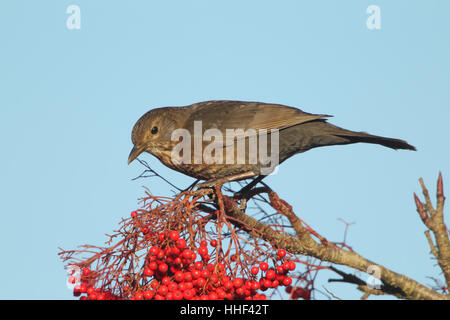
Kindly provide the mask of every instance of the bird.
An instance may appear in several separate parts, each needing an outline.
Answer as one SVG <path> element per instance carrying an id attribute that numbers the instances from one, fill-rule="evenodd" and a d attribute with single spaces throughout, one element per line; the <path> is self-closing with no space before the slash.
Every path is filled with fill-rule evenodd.
<path id="1" fill-rule="evenodd" d="M 341 128 L 328 122 L 330 115 L 308 113 L 298 108 L 277 104 L 250 101 L 212 100 L 184 106 L 154 108 L 142 115 L 133 127 L 131 137 L 133 146 L 128 158 L 128 165 L 144 152 L 150 153 L 168 167 L 196 179 L 211 182 L 223 179 L 230 181 L 254 178 L 251 184 L 254 185 L 273 172 L 276 167 L 292 156 L 319 147 L 360 143 L 376 144 L 393 149 L 417 150 L 404 140 L 374 135 L 364 132 L 353 131 Z"/>

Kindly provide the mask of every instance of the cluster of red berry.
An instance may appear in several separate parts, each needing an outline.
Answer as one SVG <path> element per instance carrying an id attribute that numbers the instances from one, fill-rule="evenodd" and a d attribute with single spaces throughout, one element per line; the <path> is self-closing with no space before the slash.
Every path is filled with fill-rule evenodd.
<path id="1" fill-rule="evenodd" d="M 186 240 L 181 237 L 178 231 L 169 231 L 155 235 L 153 246 L 149 248 L 140 277 L 142 285 L 138 288 L 134 288 L 132 293 L 129 287 L 122 288 L 120 297 L 115 295 L 108 291 L 103 291 L 99 288 L 95 289 L 93 285 L 88 285 L 92 276 L 90 269 L 85 267 L 82 271 L 81 284 L 74 287 L 74 295 L 85 299 L 96 300 L 125 298 L 135 300 L 149 299 L 162 300 L 213 300 L 226 299 L 265 300 L 267 295 L 261 293 L 269 289 L 284 286 L 292 291 L 292 278 L 287 274 L 296 268 L 295 262 L 288 259 L 285 249 L 279 249 L 276 253 L 274 266 L 270 267 L 266 261 L 250 267 L 241 264 L 241 270 L 246 270 L 243 277 L 233 276 L 225 264 L 218 261 L 211 263 L 211 257 L 207 241 L 203 240 L 196 246 L 188 247 Z M 216 250 L 219 241 L 212 239 L 208 242 L 212 249 L 211 254 Z M 290 296 L 296 299 L 300 297 L 307 298 L 303 293 L 294 293 Z M 235 255 L 230 257 L 232 262 L 238 263 Z M 146 235 L 150 233 L 142 227 L 141 232 Z M 131 217 L 136 217 L 135 211 Z"/>

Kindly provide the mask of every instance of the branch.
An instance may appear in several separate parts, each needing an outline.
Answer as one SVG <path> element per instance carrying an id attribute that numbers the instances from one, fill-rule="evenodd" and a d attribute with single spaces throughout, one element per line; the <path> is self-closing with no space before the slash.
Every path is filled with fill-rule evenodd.
<path id="1" fill-rule="evenodd" d="M 446 280 L 447 288 L 450 286 L 450 243 L 448 231 L 444 221 L 444 216 L 443 212 L 445 199 L 443 188 L 443 183 L 442 174 L 439 173 L 436 196 L 436 209 L 433 207 L 428 190 L 425 185 L 423 180 L 421 177 L 419 180 L 425 200 L 425 204 L 421 202 L 418 196 L 414 192 L 414 198 L 417 210 L 422 221 L 428 229 L 425 233 L 432 254 L 437 260 Z M 434 235 L 434 243 L 429 231 Z"/>
<path id="2" fill-rule="evenodd" d="M 269 226 L 249 216 L 239 208 L 238 204 L 230 197 L 223 195 L 223 202 L 227 215 L 232 218 L 232 223 L 237 223 L 241 226 L 245 226 L 247 232 L 253 236 L 270 242 L 275 246 L 286 250 L 292 253 L 307 255 L 325 261 L 336 264 L 344 265 L 365 272 L 370 268 L 378 267 L 380 279 L 384 284 L 384 288 L 389 288 L 396 291 L 398 296 L 407 299 L 449 299 L 449 296 L 440 294 L 429 288 L 404 275 L 394 272 L 383 266 L 369 260 L 354 252 L 345 250 L 327 241 L 322 237 L 319 236 L 320 243 L 316 242 L 302 224 L 299 218 L 295 216 L 290 206 L 272 191 L 271 190 L 272 206 L 278 210 L 290 220 L 296 232 L 295 236 L 287 233 L 275 231 Z M 385 292 L 391 295 L 392 292 Z"/>

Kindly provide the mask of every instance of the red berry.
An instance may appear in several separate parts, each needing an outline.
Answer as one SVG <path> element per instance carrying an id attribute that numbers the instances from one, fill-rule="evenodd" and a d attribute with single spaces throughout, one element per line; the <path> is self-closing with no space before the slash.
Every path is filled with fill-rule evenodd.
<path id="1" fill-rule="evenodd" d="M 81 283 L 80 288 L 80 292 L 82 293 L 86 293 L 87 289 L 87 285 L 85 283 Z"/>
<path id="2" fill-rule="evenodd" d="M 174 291 L 173 295 L 173 299 L 175 300 L 179 300 L 183 299 L 183 292 L 179 291 L 181 290 L 178 290 Z"/>
<path id="3" fill-rule="evenodd" d="M 187 259 L 191 259 L 193 251 L 190 249 L 184 249 L 182 253 L 183 258 Z"/>
<path id="4" fill-rule="evenodd" d="M 150 283 L 150 287 L 154 289 L 158 287 L 159 286 L 159 282 L 158 280 L 154 280 Z"/>
<path id="5" fill-rule="evenodd" d="M 276 274 L 274 270 L 272 269 L 271 269 L 267 271 L 266 274 L 266 278 L 270 280 L 276 279 L 275 278 Z"/>
<path id="6" fill-rule="evenodd" d="M 289 270 L 291 271 L 295 270 L 296 266 L 296 265 L 294 261 L 289 261 Z"/>
<path id="7" fill-rule="evenodd" d="M 190 272 L 185 272 L 184 275 L 184 281 L 187 282 L 192 281 L 192 273 Z"/>
<path id="8" fill-rule="evenodd" d="M 84 267 L 82 272 L 84 276 L 88 276 L 90 274 L 91 270 L 90 269 L 86 267 L 85 269 Z"/>
<path id="9" fill-rule="evenodd" d="M 252 290 L 256 290 L 260 289 L 260 283 L 257 281 L 253 281 L 251 287 Z"/>
<path id="10" fill-rule="evenodd" d="M 238 277 L 234 279 L 233 282 L 233 286 L 236 288 L 240 288 L 243 284 L 243 279 Z"/>
<path id="11" fill-rule="evenodd" d="M 210 241 L 210 245 L 213 247 L 216 247 L 218 243 L 217 244 L 217 240 L 213 239 Z"/>
<path id="12" fill-rule="evenodd" d="M 209 261 L 211 257 L 210 256 L 209 254 L 206 254 L 202 256 L 202 260 L 205 262 Z"/>
<path id="13" fill-rule="evenodd" d="M 75 285 L 73 289 L 73 294 L 76 298 L 77 297 L 81 295 L 81 292 L 80 285 Z"/>
<path id="14" fill-rule="evenodd" d="M 147 276 L 150 277 L 154 275 L 154 272 L 151 268 L 147 267 L 144 269 L 144 273 L 146 277 Z"/>
<path id="15" fill-rule="evenodd" d="M 178 288 L 178 287 L 177 283 L 173 282 L 171 282 L 166 286 L 168 286 L 168 290 L 172 292 L 176 291 Z"/>
<path id="16" fill-rule="evenodd" d="M 185 240 L 181 238 L 176 241 L 176 246 L 180 249 L 184 249 L 186 246 L 186 240 Z"/>
<path id="17" fill-rule="evenodd" d="M 157 255 L 156 254 L 157 259 L 162 260 L 164 259 L 166 255 L 164 250 L 160 250 Z"/>
<path id="18" fill-rule="evenodd" d="M 176 257 L 173 262 L 174 264 L 179 265 L 182 263 L 182 259 L 180 257 Z"/>
<path id="19" fill-rule="evenodd" d="M 143 300 L 144 296 L 143 292 L 136 292 L 134 296 L 136 300 Z"/>
<path id="20" fill-rule="evenodd" d="M 183 292 L 187 289 L 185 283 L 186 282 L 180 282 L 178 285 L 178 289 Z"/>
<path id="21" fill-rule="evenodd" d="M 181 251 L 180 248 L 179 248 L 175 246 L 171 247 L 171 255 L 173 256 L 177 256 L 179 255 Z"/>
<path id="22" fill-rule="evenodd" d="M 269 270 L 268 269 L 269 266 L 268 263 L 264 262 L 260 263 L 260 269 L 263 271 Z"/>
<path id="23" fill-rule="evenodd" d="M 168 265 L 166 263 L 162 263 L 158 266 L 158 270 L 163 273 L 164 273 L 168 271 Z"/>
<path id="24" fill-rule="evenodd" d="M 277 255 L 281 258 L 285 257 L 286 255 L 286 251 L 284 249 L 280 249 L 277 251 Z"/>
<path id="25" fill-rule="evenodd" d="M 210 278 L 210 280 L 213 284 L 217 284 L 219 281 L 219 276 L 218 278 L 217 274 L 212 274 Z"/>
<path id="26" fill-rule="evenodd" d="M 161 280 L 161 283 L 165 285 L 168 285 L 171 281 L 171 280 L 168 276 L 164 276 Z"/>
<path id="27" fill-rule="evenodd" d="M 150 300 L 153 298 L 154 292 L 151 290 L 148 290 L 144 291 L 144 297 L 145 299 Z"/>
<path id="28" fill-rule="evenodd" d="M 156 246 L 152 246 L 149 250 L 149 252 L 153 255 L 157 255 L 159 253 L 160 249 L 160 248 Z"/>
<path id="29" fill-rule="evenodd" d="M 286 277 L 284 274 L 279 274 L 277 273 L 275 277 L 276 280 L 281 281 Z"/>
<path id="30" fill-rule="evenodd" d="M 201 272 L 201 276 L 204 278 L 208 278 L 210 274 L 210 271 L 206 269 L 203 269 Z"/>
<path id="31" fill-rule="evenodd" d="M 97 296 L 97 300 L 104 300 L 108 297 L 107 296 L 104 292 L 102 293 L 101 293 Z"/>
<path id="32" fill-rule="evenodd" d="M 218 293 L 212 292 L 208 295 L 209 300 L 218 300 L 219 298 L 220 297 L 216 294 Z"/>
<path id="33" fill-rule="evenodd" d="M 168 287 L 165 285 L 161 285 L 158 289 L 158 293 L 164 296 L 168 293 Z"/>
<path id="34" fill-rule="evenodd" d="M 177 271 L 174 275 L 174 279 L 178 282 L 179 282 L 183 281 L 184 277 L 184 275 L 182 271 Z"/>
<path id="35" fill-rule="evenodd" d="M 237 288 L 235 292 L 236 292 L 236 294 L 241 296 L 244 295 L 245 290 L 243 289 L 245 288 L 240 287 L 238 288 Z"/>
<path id="36" fill-rule="evenodd" d="M 288 277 L 285 277 L 282 281 L 283 285 L 285 286 L 289 286 L 292 282 L 292 278 Z"/>
<path id="37" fill-rule="evenodd" d="M 198 279 L 201 275 L 201 271 L 197 269 L 194 269 L 192 272 L 192 278 L 194 279 Z"/>
<path id="38" fill-rule="evenodd" d="M 223 283 L 223 287 L 227 290 L 231 290 L 234 286 L 232 281 L 228 280 L 224 282 Z"/>
<path id="39" fill-rule="evenodd" d="M 207 283 L 206 282 L 205 278 L 201 277 L 197 279 L 196 278 L 194 285 L 195 283 L 195 286 L 200 288 L 205 287 L 203 286 Z"/>
<path id="40" fill-rule="evenodd" d="M 219 288 L 216 289 L 216 292 L 220 300 L 221 299 L 225 299 L 226 295 L 226 293 L 223 289 L 219 287 Z"/>
<path id="41" fill-rule="evenodd" d="M 187 281 L 185 282 L 184 283 L 184 290 L 192 289 L 193 288 L 193 284 L 192 281 Z"/>
<path id="42" fill-rule="evenodd" d="M 169 238 L 174 241 L 177 241 L 179 238 L 179 233 L 176 231 L 171 231 L 169 234 Z"/>
<path id="43" fill-rule="evenodd" d="M 200 255 L 201 256 L 208 254 L 208 250 L 206 246 L 201 246 L 198 250 L 198 252 Z"/>
<path id="44" fill-rule="evenodd" d="M 150 262 L 148 266 L 148 268 L 150 268 L 152 270 L 157 270 L 158 268 L 158 263 L 155 261 L 151 262 Z"/>
<path id="45" fill-rule="evenodd" d="M 257 275 L 259 271 L 259 268 L 256 266 L 255 266 L 251 268 L 251 272 L 253 275 Z"/>
<path id="46" fill-rule="evenodd" d="M 173 300 L 173 293 L 172 292 L 168 292 L 165 297 L 167 301 L 168 300 Z"/>
<path id="47" fill-rule="evenodd" d="M 164 233 L 160 233 L 158 236 L 158 240 L 161 242 L 164 241 L 167 235 Z"/>
<path id="48" fill-rule="evenodd" d="M 188 289 L 184 291 L 183 294 L 184 298 L 187 300 L 191 299 L 193 298 L 195 293 L 193 289 Z"/>
<path id="49" fill-rule="evenodd" d="M 134 218 L 137 216 L 137 212 L 136 211 L 132 211 L 134 212 L 131 212 L 131 217 Z"/>

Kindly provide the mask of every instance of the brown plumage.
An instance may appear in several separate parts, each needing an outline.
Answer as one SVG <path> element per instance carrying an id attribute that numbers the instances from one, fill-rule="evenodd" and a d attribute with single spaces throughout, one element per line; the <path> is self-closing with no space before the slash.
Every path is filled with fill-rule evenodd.
<path id="1" fill-rule="evenodd" d="M 206 101 L 183 107 L 169 107 L 153 109 L 142 116 L 135 125 L 132 132 L 132 141 L 134 145 L 128 159 L 128 164 L 140 154 L 145 151 L 154 155 L 164 164 L 173 169 L 198 179 L 205 180 L 216 179 L 245 172 L 252 172 L 255 176 L 269 174 L 260 169 L 265 167 L 261 161 L 258 148 L 257 162 L 251 162 L 249 155 L 249 141 L 251 134 L 246 136 L 238 135 L 233 143 L 234 148 L 229 150 L 230 144 L 223 139 L 223 163 L 205 163 L 206 158 L 200 163 L 195 163 L 194 154 L 194 143 L 192 143 L 190 163 L 173 162 L 172 154 L 173 149 L 180 141 L 172 141 L 172 133 L 177 129 L 185 129 L 194 136 L 194 121 L 201 121 L 202 127 L 201 134 L 203 135 L 206 129 L 217 129 L 225 137 L 228 129 L 241 129 L 245 130 L 252 129 L 259 133 L 261 129 L 269 130 L 278 130 L 279 138 L 278 146 L 279 164 L 294 155 L 316 147 L 350 144 L 360 142 L 377 144 L 394 149 L 416 150 L 413 146 L 402 140 L 372 135 L 364 132 L 355 132 L 335 126 L 327 122 L 326 118 L 331 116 L 306 113 L 299 109 L 282 105 L 254 102 L 232 101 Z M 237 163 L 237 144 L 239 139 L 244 139 L 246 148 L 245 163 Z M 228 153 L 234 156 L 235 163 L 226 163 L 225 158 Z M 203 151 L 212 142 L 202 140 L 201 145 Z M 268 151 L 272 150 L 270 133 L 267 138 Z M 212 155 L 217 155 L 217 149 Z"/>

